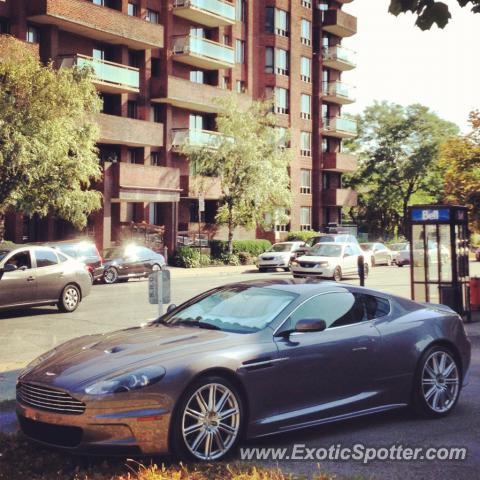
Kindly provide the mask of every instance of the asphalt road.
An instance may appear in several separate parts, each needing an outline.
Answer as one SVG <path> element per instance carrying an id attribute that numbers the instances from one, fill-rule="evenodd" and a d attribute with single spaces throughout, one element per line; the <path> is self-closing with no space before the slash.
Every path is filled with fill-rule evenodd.
<path id="1" fill-rule="evenodd" d="M 419 420 L 405 410 L 382 414 L 282 435 L 245 445 L 249 446 L 290 448 L 296 444 L 304 444 L 308 448 L 327 448 L 333 445 L 348 447 L 359 443 L 371 447 L 401 444 L 405 447 L 446 446 L 467 447 L 468 455 L 465 461 L 457 462 L 425 461 L 399 462 L 377 461 L 365 466 L 353 461 L 320 462 L 316 459 L 300 461 L 293 460 L 256 462 L 268 465 L 278 465 L 285 470 L 310 476 L 318 472 L 318 465 L 324 471 L 336 474 L 340 479 L 344 476 L 361 476 L 365 478 L 392 479 L 480 479 L 480 324 L 473 324 L 469 329 L 474 349 L 471 382 L 463 392 L 457 408 L 451 416 L 441 420 L 431 421 Z M 154 318 L 158 308 L 149 304 L 147 298 L 147 283 L 144 279 L 111 286 L 97 285 L 74 314 L 60 314 L 52 307 L 0 313 L 0 401 L 13 398 L 15 378 L 19 370 L 36 356 L 62 342 L 79 335 L 108 331 L 138 324 Z M 219 269 L 218 273 L 192 276 L 178 271 L 172 274 L 172 302 L 177 304 L 206 289 L 230 282 L 248 279 L 280 277 L 287 279 L 290 275 L 282 272 L 263 274 L 253 271 L 242 273 L 230 272 Z M 409 296 L 409 268 L 379 267 L 374 269 L 367 281 L 367 286 L 405 296 Z M 2 409 L 0 404 L 0 431 L 15 428 L 13 413 L 9 405 Z M 473 275 L 480 273 L 480 265 L 472 264 Z M 351 283 L 358 283 L 358 279 L 351 279 Z M 287 396 L 289 392 L 278 392 Z"/>

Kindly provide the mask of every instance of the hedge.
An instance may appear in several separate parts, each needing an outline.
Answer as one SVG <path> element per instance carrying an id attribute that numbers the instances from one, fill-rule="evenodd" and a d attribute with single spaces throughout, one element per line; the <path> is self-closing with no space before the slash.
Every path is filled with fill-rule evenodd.
<path id="1" fill-rule="evenodd" d="M 251 257 L 256 257 L 271 248 L 272 245 L 270 241 L 259 239 L 257 240 L 238 240 L 233 242 L 233 253 L 237 255 L 241 253 L 248 253 Z M 210 242 L 211 254 L 213 258 L 220 258 L 228 252 L 228 242 L 220 240 L 212 240 Z"/>
<path id="2" fill-rule="evenodd" d="M 293 231 L 288 234 L 286 241 L 301 241 L 305 242 L 312 238 L 312 237 L 320 235 L 320 234 L 314 231 Z"/>
<path id="3" fill-rule="evenodd" d="M 185 247 L 179 247 L 176 252 L 174 258 L 174 262 L 175 266 L 186 268 L 197 268 L 211 265 L 211 260 L 209 256 L 204 254 L 201 254 L 198 248 L 193 248 L 183 246 Z"/>

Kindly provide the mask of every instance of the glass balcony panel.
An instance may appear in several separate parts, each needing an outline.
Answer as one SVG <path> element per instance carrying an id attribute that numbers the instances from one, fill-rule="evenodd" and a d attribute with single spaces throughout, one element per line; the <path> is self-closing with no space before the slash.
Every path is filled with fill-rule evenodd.
<path id="1" fill-rule="evenodd" d="M 175 0 L 174 4 L 174 8 L 194 7 L 198 9 L 207 11 L 215 15 L 223 17 L 235 23 L 235 6 L 227 2 L 219 0 Z"/>

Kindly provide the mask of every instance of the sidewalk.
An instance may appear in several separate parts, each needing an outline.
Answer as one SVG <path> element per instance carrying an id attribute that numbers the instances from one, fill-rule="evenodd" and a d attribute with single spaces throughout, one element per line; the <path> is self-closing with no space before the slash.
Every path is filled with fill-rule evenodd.
<path id="1" fill-rule="evenodd" d="M 171 273 L 171 278 L 179 278 L 203 276 L 222 276 L 246 273 L 258 273 L 258 270 L 255 265 L 243 265 L 241 266 L 216 266 L 200 268 L 182 268 L 169 266 L 168 268 Z"/>

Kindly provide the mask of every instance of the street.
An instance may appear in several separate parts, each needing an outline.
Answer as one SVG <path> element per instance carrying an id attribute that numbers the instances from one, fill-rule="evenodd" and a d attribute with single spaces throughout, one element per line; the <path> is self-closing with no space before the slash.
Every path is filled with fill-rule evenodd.
<path id="1" fill-rule="evenodd" d="M 480 469 L 480 445 L 478 439 L 480 428 L 480 331 L 477 324 L 466 325 L 473 345 L 472 373 L 470 385 L 462 393 L 458 406 L 451 416 L 441 420 L 419 420 L 407 411 L 402 410 L 319 427 L 250 442 L 245 446 L 276 447 L 291 447 L 295 444 L 305 444 L 307 448 L 329 447 L 338 444 L 345 448 L 359 443 L 372 447 L 400 444 L 406 447 L 445 446 L 468 447 L 468 458 L 460 462 L 387 462 L 377 461 L 367 466 L 351 461 L 320 462 L 316 460 L 292 461 L 260 461 L 267 466 L 279 465 L 284 471 L 310 476 L 317 472 L 319 462 L 322 470 L 340 476 L 358 476 L 387 479 L 405 478 L 473 478 Z M 108 331 L 138 324 L 154 318 L 158 310 L 157 306 L 147 303 L 147 280 L 135 280 L 127 283 L 112 285 L 95 285 L 90 294 L 73 314 L 60 314 L 55 307 L 0 313 L 0 343 L 4 346 L 0 353 L 0 401 L 14 399 L 15 377 L 21 368 L 38 355 L 66 340 L 82 335 Z M 282 272 L 258 273 L 255 268 L 233 267 L 200 271 L 172 269 L 172 302 L 178 304 L 207 289 L 227 283 L 252 279 L 275 278 L 290 278 L 290 274 Z M 367 280 L 367 286 L 409 297 L 409 268 L 376 267 Z M 16 428 L 12 402 L 6 402 L 6 408 L 0 408 L 0 430 L 11 431 Z M 479 264 L 471 263 L 472 276 L 480 273 Z M 346 281 L 358 284 L 357 277 Z"/>

